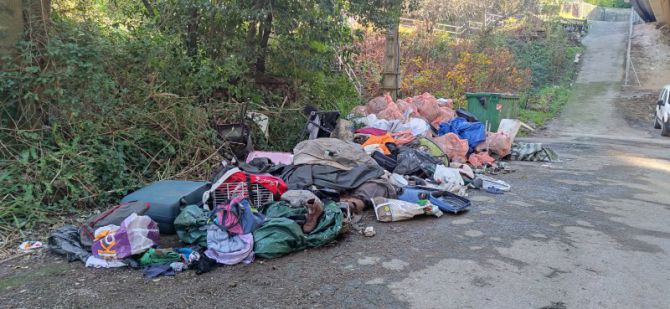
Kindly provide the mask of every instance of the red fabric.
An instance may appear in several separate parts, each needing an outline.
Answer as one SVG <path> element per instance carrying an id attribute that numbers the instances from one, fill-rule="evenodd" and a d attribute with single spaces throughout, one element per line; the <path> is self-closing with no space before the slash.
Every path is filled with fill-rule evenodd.
<path id="1" fill-rule="evenodd" d="M 247 182 L 247 174 L 249 177 L 249 182 L 252 184 L 257 184 L 264 187 L 274 194 L 275 200 L 279 200 L 282 194 L 287 191 L 288 188 L 286 183 L 281 179 L 277 177 L 268 175 L 259 175 L 242 172 L 237 172 L 230 176 L 224 183 Z"/>
<path id="2" fill-rule="evenodd" d="M 387 131 L 385 130 L 380 129 L 371 127 L 365 127 L 367 128 L 363 128 L 355 130 L 355 133 L 372 135 L 379 136 L 381 136 L 387 134 Z"/>

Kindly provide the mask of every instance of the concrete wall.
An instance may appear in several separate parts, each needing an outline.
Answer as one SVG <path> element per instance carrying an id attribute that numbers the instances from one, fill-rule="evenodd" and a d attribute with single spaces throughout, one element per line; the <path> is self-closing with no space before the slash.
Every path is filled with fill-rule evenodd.
<path id="1" fill-rule="evenodd" d="M 574 1 L 572 2 L 567 2 L 563 4 L 561 10 L 564 15 L 569 15 L 575 18 L 604 21 L 628 21 L 630 17 L 630 9 L 621 9 L 600 7 L 581 1 Z"/>
<path id="2" fill-rule="evenodd" d="M 0 55 L 7 54 L 14 50 L 16 44 L 22 35 L 24 27 L 24 20 L 22 12 L 22 0 L 0 0 Z"/>

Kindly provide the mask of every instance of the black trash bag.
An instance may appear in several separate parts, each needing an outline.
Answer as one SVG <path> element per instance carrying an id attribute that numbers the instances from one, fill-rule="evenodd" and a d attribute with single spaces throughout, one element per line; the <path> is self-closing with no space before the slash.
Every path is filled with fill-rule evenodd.
<path id="1" fill-rule="evenodd" d="M 402 175 L 419 175 L 423 174 L 430 175 L 434 172 L 435 166 L 442 163 L 442 161 L 425 152 L 419 150 L 408 148 L 402 148 L 397 157 L 397 165 L 393 172 Z"/>
<path id="2" fill-rule="evenodd" d="M 79 260 L 85 263 L 86 261 L 91 255 L 90 251 L 85 250 L 80 240 L 80 235 L 77 227 L 70 225 L 65 225 L 53 232 L 48 239 L 48 247 L 50 251 L 60 255 L 65 255 L 68 262 L 72 262 L 76 260 Z"/>
<path id="3" fill-rule="evenodd" d="M 372 155 L 372 157 L 381 167 L 390 172 L 394 171 L 398 164 L 396 159 L 390 156 L 387 156 L 382 153 L 378 151 L 375 151 Z"/>

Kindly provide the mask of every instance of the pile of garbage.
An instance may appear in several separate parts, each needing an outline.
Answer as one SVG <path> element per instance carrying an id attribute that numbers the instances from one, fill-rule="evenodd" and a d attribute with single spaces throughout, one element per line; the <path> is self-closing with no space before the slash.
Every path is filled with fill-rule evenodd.
<path id="1" fill-rule="evenodd" d="M 490 176 L 511 171 L 508 163 L 499 161 L 506 157 L 522 160 L 548 161 L 557 159 L 555 153 L 539 144 L 512 144 L 520 123 L 513 120 L 503 121 L 497 133 L 487 132 L 485 125 L 463 110 L 454 110 L 451 101 L 425 94 L 395 102 L 388 96 L 373 99 L 365 106 L 357 107 L 347 120 L 336 117 L 311 117 L 306 127 L 310 137 L 296 145 L 291 153 L 254 151 L 249 154 L 244 162 L 222 162 L 220 170 L 208 181 L 163 180 L 149 185 L 124 197 L 120 204 L 90 218 L 81 226 L 66 225 L 57 229 L 48 239 L 48 246 L 52 252 L 64 255 L 70 261 L 80 260 L 88 267 L 100 268 L 123 267 L 141 268 L 146 278 L 169 275 L 192 268 L 199 274 L 219 266 L 253 262 L 256 257 L 272 259 L 297 251 L 324 246 L 351 231 L 374 237 L 375 229 L 362 223 L 362 212 L 373 211 L 379 222 L 396 222 L 423 215 L 436 217 L 464 212 L 471 204 L 468 198 L 468 189 L 480 189 L 495 195 L 511 190 L 511 185 Z M 176 234 L 180 242 L 179 247 L 162 247 L 160 235 Z"/>

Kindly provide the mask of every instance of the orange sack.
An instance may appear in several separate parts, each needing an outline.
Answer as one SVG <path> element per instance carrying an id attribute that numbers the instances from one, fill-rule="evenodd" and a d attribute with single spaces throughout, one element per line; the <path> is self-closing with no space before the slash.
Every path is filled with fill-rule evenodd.
<path id="1" fill-rule="evenodd" d="M 361 145 L 364 147 L 370 145 L 379 145 L 379 148 L 383 151 L 384 155 L 388 155 L 391 154 L 390 150 L 386 147 L 386 143 L 392 143 L 397 144 L 397 141 L 392 137 L 391 133 L 386 133 L 385 135 L 377 136 L 372 135 L 366 140 L 364 144 Z"/>
<path id="2" fill-rule="evenodd" d="M 440 146 L 449 159 L 454 162 L 466 162 L 466 157 L 468 150 L 468 140 L 460 139 L 459 136 L 453 133 L 448 133 L 441 136 L 431 138 L 433 141 Z"/>

